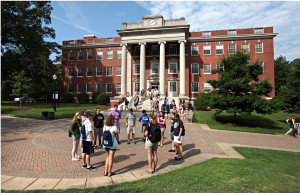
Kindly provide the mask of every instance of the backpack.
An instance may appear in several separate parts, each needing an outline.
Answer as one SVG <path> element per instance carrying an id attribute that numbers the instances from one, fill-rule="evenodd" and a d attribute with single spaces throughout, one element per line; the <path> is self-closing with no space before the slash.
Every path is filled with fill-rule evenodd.
<path id="1" fill-rule="evenodd" d="M 155 142 L 159 142 L 161 139 L 161 131 L 159 126 L 157 125 L 151 124 L 149 133 L 148 134 L 148 138 L 152 143 Z"/>
<path id="2" fill-rule="evenodd" d="M 185 136 L 185 129 L 182 121 L 180 119 L 180 123 L 181 122 L 183 127 L 182 128 L 182 134 L 180 135 Z"/>
<path id="3" fill-rule="evenodd" d="M 184 112 L 186 109 L 184 105 L 183 105 L 182 105 Z"/>
<path id="4" fill-rule="evenodd" d="M 86 136 L 87 138 L 86 134 L 85 125 L 82 125 L 80 131 L 81 131 L 82 139 L 85 140 L 86 140 Z"/>
<path id="5" fill-rule="evenodd" d="M 111 132 L 109 130 L 105 130 L 103 133 L 103 137 L 102 144 L 104 146 L 109 147 L 113 146 L 113 142 Z"/>

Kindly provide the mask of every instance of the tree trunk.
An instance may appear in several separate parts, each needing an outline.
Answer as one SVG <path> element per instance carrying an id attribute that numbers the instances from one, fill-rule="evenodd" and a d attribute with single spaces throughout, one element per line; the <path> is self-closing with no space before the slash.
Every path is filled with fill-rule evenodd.
<path id="1" fill-rule="evenodd" d="M 21 99 L 20 102 L 20 108 L 22 108 L 21 103 Z"/>

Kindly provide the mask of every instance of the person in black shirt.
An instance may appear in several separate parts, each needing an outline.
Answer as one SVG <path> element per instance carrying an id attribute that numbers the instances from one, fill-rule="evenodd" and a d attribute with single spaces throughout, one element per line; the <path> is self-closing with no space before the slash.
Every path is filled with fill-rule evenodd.
<path id="1" fill-rule="evenodd" d="M 94 132 L 95 138 L 94 145 L 96 148 L 96 144 L 98 135 L 99 135 L 99 144 L 100 148 L 102 146 L 101 143 L 101 137 L 103 134 L 103 126 L 104 118 L 103 114 L 100 113 L 100 109 L 98 108 L 96 108 L 96 113 L 93 118 L 93 122 Z"/>
<path id="2" fill-rule="evenodd" d="M 126 97 L 125 100 L 125 111 L 126 109 L 129 110 L 128 106 L 129 102 Z"/>

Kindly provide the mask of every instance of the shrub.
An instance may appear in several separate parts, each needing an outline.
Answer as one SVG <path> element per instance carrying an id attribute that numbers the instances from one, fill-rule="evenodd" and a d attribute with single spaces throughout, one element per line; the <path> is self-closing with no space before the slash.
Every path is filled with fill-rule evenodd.
<path id="1" fill-rule="evenodd" d="M 89 97 L 87 93 L 83 92 L 78 95 L 77 96 L 78 102 L 81 103 L 88 103 L 89 101 Z"/>
<path id="2" fill-rule="evenodd" d="M 63 102 L 66 103 L 73 103 L 74 99 L 74 98 L 73 94 L 68 93 L 64 95 L 63 98 Z"/>
<path id="3" fill-rule="evenodd" d="M 9 101 L 15 99 L 13 98 L 15 97 L 11 96 L 12 90 L 11 82 L 10 80 L 6 80 L 2 83 L 1 92 L 1 100 L 4 101 Z"/>
<path id="4" fill-rule="evenodd" d="M 210 105 L 211 94 L 209 93 L 200 93 L 200 95 L 194 102 L 194 108 L 196 108 L 198 110 L 206 110 Z"/>
<path id="5" fill-rule="evenodd" d="M 110 98 L 108 94 L 106 93 L 100 93 L 97 98 L 97 103 L 100 105 L 108 105 L 110 102 Z"/>
<path id="6" fill-rule="evenodd" d="M 95 92 L 92 96 L 92 103 L 95 104 L 97 103 L 97 98 L 101 92 Z"/>

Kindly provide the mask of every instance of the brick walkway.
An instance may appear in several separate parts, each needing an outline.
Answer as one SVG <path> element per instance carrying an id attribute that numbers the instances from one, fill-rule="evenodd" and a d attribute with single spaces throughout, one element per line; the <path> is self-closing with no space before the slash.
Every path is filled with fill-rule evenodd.
<path id="1" fill-rule="evenodd" d="M 49 121 L 7 117 L 3 116 L 1 118 L 2 125 L 1 134 L 2 139 L 1 143 L 2 149 L 1 160 L 2 182 L 2 189 L 61 189 L 73 187 L 81 188 L 112 184 L 139 179 L 151 176 L 145 173 L 147 166 L 147 155 L 142 138 L 140 123 L 137 123 L 136 134 L 137 144 L 126 145 L 127 139 L 124 119 L 121 120 L 121 131 L 120 140 L 121 142 L 115 155 L 115 162 L 113 168 L 117 175 L 111 178 L 103 177 L 104 167 L 106 155 L 104 149 L 97 148 L 91 159 L 92 165 L 98 167 L 98 170 L 89 172 L 81 168 L 81 161 L 71 161 L 72 139 L 68 137 L 68 131 L 70 123 L 70 119 L 64 119 Z M 235 158 L 243 158 L 230 146 L 243 146 L 282 150 L 300 152 L 300 138 L 296 139 L 282 135 L 270 135 L 238 132 L 215 130 L 211 130 L 205 125 L 185 123 L 186 131 L 186 135 L 183 142 L 183 161 L 177 162 L 171 159 L 176 155 L 167 151 L 171 148 L 170 137 L 166 131 L 164 146 L 158 148 L 159 166 L 159 174 L 197 163 L 214 157 Z M 167 121 L 167 131 L 169 131 L 169 124 L 170 120 Z M 98 177 L 102 179 L 101 184 L 97 181 Z M 25 183 L 21 183 L 23 179 Z"/>

